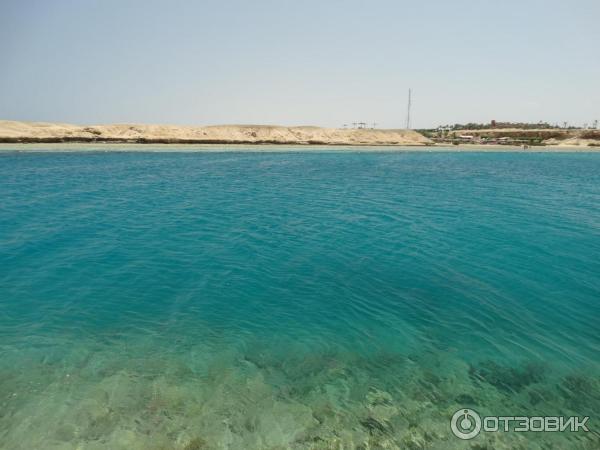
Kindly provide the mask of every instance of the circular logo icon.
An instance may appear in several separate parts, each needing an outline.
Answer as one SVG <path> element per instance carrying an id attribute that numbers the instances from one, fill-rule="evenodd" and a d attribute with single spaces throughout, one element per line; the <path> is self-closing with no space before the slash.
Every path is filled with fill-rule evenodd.
<path id="1" fill-rule="evenodd" d="M 451 429 L 454 435 L 460 439 L 467 440 L 474 438 L 480 433 L 482 424 L 480 415 L 475 411 L 471 409 L 460 409 L 453 414 L 451 421 Z"/>

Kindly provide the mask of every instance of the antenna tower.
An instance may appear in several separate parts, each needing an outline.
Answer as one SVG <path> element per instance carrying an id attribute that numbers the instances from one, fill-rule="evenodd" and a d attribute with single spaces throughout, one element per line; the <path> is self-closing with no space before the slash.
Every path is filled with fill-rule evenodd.
<path id="1" fill-rule="evenodd" d="M 411 103 L 411 90 L 409 87 L 408 94 L 408 103 L 407 112 L 406 125 L 406 129 L 410 129 L 410 121 Z"/>

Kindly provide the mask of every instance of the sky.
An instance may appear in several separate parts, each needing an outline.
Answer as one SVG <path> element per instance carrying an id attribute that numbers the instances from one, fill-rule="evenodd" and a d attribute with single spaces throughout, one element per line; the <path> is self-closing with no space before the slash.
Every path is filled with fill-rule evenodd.
<path id="1" fill-rule="evenodd" d="M 280 1 L 196 0 L 0 0 L 0 119 L 85 124 L 121 123 L 314 125 L 336 127 L 357 122 L 377 123 L 377 128 L 401 128 L 405 126 L 408 88 L 412 88 L 412 128 L 423 128 L 455 123 L 501 121 L 543 121 L 581 125 L 600 118 L 600 0 L 462 0 Z"/>

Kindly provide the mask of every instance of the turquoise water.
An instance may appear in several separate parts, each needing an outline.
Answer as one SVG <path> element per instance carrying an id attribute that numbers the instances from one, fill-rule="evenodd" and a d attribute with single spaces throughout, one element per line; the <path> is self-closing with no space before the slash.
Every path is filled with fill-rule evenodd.
<path id="1" fill-rule="evenodd" d="M 0 153 L 0 447 L 4 449 L 479 449 L 599 449 L 600 377 L 600 154 L 436 153 L 389 153 L 312 151 L 281 153 L 98 153 Z M 470 407 L 485 415 L 590 415 L 590 433 L 483 433 L 471 441 L 461 441 L 450 433 L 450 417 L 460 407 Z"/>

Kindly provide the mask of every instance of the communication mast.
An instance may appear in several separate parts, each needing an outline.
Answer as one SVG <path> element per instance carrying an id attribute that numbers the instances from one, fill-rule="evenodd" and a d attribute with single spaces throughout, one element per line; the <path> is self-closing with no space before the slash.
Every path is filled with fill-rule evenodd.
<path id="1" fill-rule="evenodd" d="M 411 103 L 411 90 L 409 87 L 408 94 L 408 101 L 407 112 L 406 125 L 406 129 L 410 129 L 410 121 Z"/>

